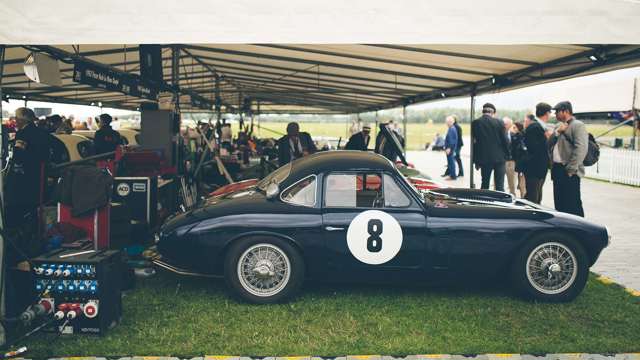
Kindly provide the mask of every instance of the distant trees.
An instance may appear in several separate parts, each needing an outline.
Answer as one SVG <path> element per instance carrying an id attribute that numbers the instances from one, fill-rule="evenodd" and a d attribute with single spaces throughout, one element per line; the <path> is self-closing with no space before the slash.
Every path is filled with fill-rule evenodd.
<path id="1" fill-rule="evenodd" d="M 427 109 L 416 109 L 408 106 L 407 111 L 407 123 L 444 123 L 446 117 L 452 114 L 456 114 L 462 123 L 469 123 L 469 108 L 456 108 L 450 107 Z M 320 122 L 343 123 L 350 123 L 358 117 L 357 114 L 340 115 L 278 114 L 264 114 L 260 116 L 260 120 L 271 122 Z M 402 108 L 391 109 L 378 111 L 378 122 L 387 122 L 391 120 L 398 123 L 402 123 Z M 497 116 L 500 118 L 507 116 L 517 121 L 521 121 L 528 112 L 526 109 L 520 110 L 499 110 Z M 215 114 L 211 113 L 183 113 L 183 119 L 189 119 L 205 121 L 212 117 L 215 119 Z M 375 122 L 375 112 L 359 113 L 359 118 L 364 122 L 371 123 Z M 223 114 L 222 117 L 231 120 L 235 120 L 239 119 L 239 114 Z M 481 108 L 477 108 L 475 114 L 476 118 L 481 115 Z"/>

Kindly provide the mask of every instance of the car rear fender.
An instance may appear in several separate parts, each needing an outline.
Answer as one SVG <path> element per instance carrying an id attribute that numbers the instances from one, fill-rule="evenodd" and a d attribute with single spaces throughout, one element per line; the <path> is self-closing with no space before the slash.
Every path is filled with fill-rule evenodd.
<path id="1" fill-rule="evenodd" d="M 221 253 L 223 259 L 231 245 L 244 239 L 258 237 L 262 237 L 279 238 L 288 242 L 304 256 L 303 247 L 295 240 L 291 237 L 280 233 L 269 231 L 256 231 L 252 231 L 240 234 L 233 237 L 226 242 L 223 247 Z"/>

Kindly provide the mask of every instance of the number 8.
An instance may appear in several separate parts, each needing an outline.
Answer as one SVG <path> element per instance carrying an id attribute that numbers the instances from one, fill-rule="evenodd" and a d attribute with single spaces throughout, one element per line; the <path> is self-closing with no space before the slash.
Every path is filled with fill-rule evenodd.
<path id="1" fill-rule="evenodd" d="M 380 252 L 382 248 L 382 239 L 380 236 L 383 231 L 383 224 L 381 220 L 377 219 L 372 219 L 368 221 L 367 230 L 370 235 L 367 240 L 367 250 L 370 252 Z"/>

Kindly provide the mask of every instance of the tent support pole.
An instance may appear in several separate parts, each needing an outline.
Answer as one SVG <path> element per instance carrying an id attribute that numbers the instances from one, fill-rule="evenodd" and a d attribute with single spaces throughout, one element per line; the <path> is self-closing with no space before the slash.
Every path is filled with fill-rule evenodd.
<path id="1" fill-rule="evenodd" d="M 180 50 L 179 46 L 174 45 L 171 49 L 172 51 L 172 84 L 175 90 L 174 94 L 175 112 L 179 113 L 180 106 L 179 99 L 180 99 L 179 82 L 180 75 L 179 72 Z"/>
<path id="2" fill-rule="evenodd" d="M 375 125 L 374 130 L 373 139 L 376 139 L 377 137 L 378 130 L 379 124 L 378 116 L 378 112 L 376 109 L 375 114 Z M 374 147 L 375 149 L 375 144 Z"/>
<path id="3" fill-rule="evenodd" d="M 470 150 L 470 159 L 468 171 L 469 175 L 470 183 L 470 188 L 475 188 L 474 179 L 474 141 L 473 128 L 471 125 L 474 119 L 475 115 L 475 91 L 471 93 L 470 104 L 470 138 L 469 142 Z"/>
<path id="4" fill-rule="evenodd" d="M 218 74 L 215 74 L 215 90 L 214 88 L 215 94 L 215 106 L 217 121 L 219 123 L 221 119 L 221 108 L 220 87 L 220 78 Z"/>
<path id="5" fill-rule="evenodd" d="M 406 105 L 403 105 L 403 133 L 404 139 L 403 150 L 405 158 L 406 158 L 407 150 L 406 152 L 408 139 L 407 122 Z"/>
<path id="6" fill-rule="evenodd" d="M 4 233 L 4 210 L 3 175 L 0 173 L 0 318 L 4 318 L 5 314 L 5 266 L 4 262 L 5 252 L 5 242 L 2 234 Z M 5 45 L 0 45 L 0 123 L 2 122 L 3 118 L 2 114 L 3 108 L 2 104 L 3 100 L 2 81 L 4 68 L 5 50 Z M 4 345 L 6 341 L 6 338 L 4 326 L 0 322 L 0 346 Z M 3 136 L 2 132 L 5 131 L 0 127 L 0 149 L 4 147 L 3 140 Z M 4 167 L 4 154 L 2 154 L 2 159 L 0 162 L 0 167 Z"/>

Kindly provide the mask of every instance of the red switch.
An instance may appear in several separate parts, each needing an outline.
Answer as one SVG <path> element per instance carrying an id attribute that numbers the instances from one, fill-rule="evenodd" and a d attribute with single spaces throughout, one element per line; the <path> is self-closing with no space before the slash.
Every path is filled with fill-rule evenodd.
<path id="1" fill-rule="evenodd" d="M 89 301 L 84 305 L 83 309 L 84 315 L 88 318 L 93 318 L 97 316 L 98 312 L 98 304 L 94 301 Z"/>

